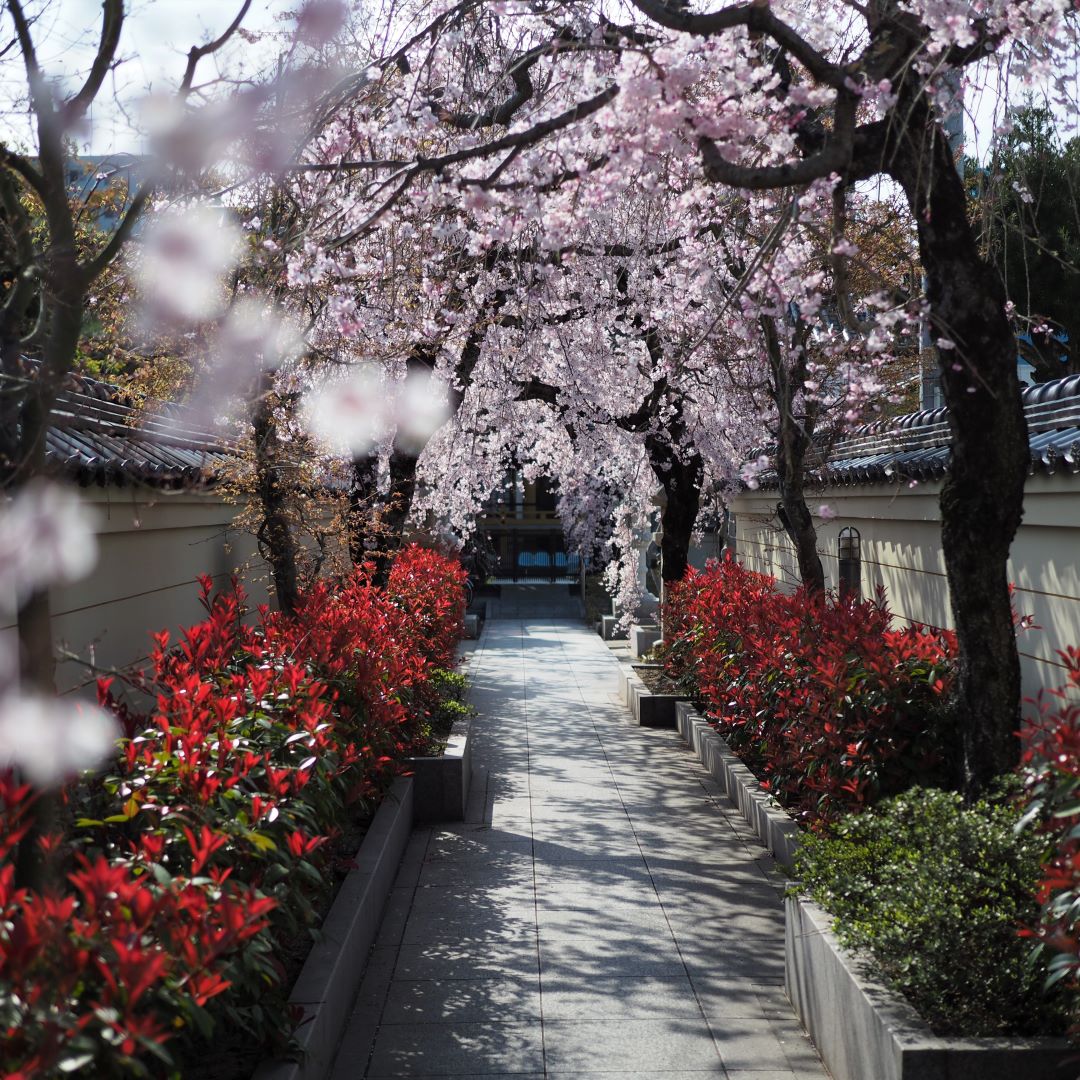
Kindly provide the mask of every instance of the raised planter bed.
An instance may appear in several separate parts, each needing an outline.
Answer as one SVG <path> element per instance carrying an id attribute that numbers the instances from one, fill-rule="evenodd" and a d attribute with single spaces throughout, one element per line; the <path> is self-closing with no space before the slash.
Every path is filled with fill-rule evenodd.
<path id="1" fill-rule="evenodd" d="M 676 726 L 681 736 L 740 811 L 757 836 L 763 847 L 768 849 L 782 866 L 791 866 L 798 845 L 800 829 L 796 822 L 760 784 L 752 772 L 737 756 L 716 729 L 687 702 L 679 701 L 676 706 Z"/>
<path id="2" fill-rule="evenodd" d="M 265 1060 L 256 1071 L 252 1080 L 320 1080 L 327 1075 L 355 998 L 369 952 L 377 934 L 385 903 L 396 876 L 413 823 L 414 778 L 404 777 L 395 781 L 383 800 L 355 858 L 356 866 L 346 877 L 323 924 L 320 940 L 313 946 L 288 999 L 305 1013 L 296 1034 L 303 1055 L 300 1062 Z"/>
<path id="3" fill-rule="evenodd" d="M 879 982 L 862 973 L 860 959 L 842 948 L 831 930 L 831 916 L 806 899 L 786 899 L 785 985 L 790 1000 L 835 1080 L 1075 1080 L 1080 1074 L 1080 1050 L 1059 1039 L 949 1039 L 936 1037 L 910 1004 Z M 800 828 L 728 746 L 724 738 L 687 702 L 677 704 L 678 731 L 740 811 L 761 842 L 782 865 L 791 865 L 798 845 Z"/>
<path id="4" fill-rule="evenodd" d="M 969 1039 L 936 1037 L 907 1001 L 864 973 L 858 956 L 843 949 L 831 931 L 831 916 L 806 899 L 786 899 L 785 979 L 788 996 L 835 1080 L 1074 1080 L 1080 1072 L 1080 1052 L 1062 1039 Z"/>
<path id="5" fill-rule="evenodd" d="M 414 814 L 416 822 L 456 821 L 463 820 L 468 799 L 471 768 L 471 753 L 468 721 L 460 721 L 452 727 L 442 756 L 409 757 L 406 762 L 415 782 L 414 793 Z"/>
<path id="6" fill-rule="evenodd" d="M 639 726 L 662 728 L 674 728 L 676 724 L 676 704 L 681 700 L 677 695 L 653 693 L 643 681 L 637 671 L 632 668 L 621 674 L 619 691 L 621 700 L 626 704 Z"/>

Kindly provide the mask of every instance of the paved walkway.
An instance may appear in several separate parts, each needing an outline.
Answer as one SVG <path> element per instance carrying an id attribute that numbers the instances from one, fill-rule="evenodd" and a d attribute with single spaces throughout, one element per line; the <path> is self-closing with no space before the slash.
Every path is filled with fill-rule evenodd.
<path id="1" fill-rule="evenodd" d="M 739 1080 L 821 1080 L 827 1076 L 783 993 L 782 885 L 734 810 L 673 733 L 636 728 L 615 695 L 618 662 L 602 641 L 579 623 L 539 619 L 490 621 L 469 669 L 476 708 L 473 791 L 466 823 L 415 832 L 403 862 L 333 1075 L 334 1080 L 410 1076 L 689 1080 L 707 1075 Z"/>

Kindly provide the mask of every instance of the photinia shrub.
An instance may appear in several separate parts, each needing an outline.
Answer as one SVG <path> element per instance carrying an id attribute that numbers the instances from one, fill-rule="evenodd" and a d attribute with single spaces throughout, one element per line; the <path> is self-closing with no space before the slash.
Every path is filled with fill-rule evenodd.
<path id="1" fill-rule="evenodd" d="M 167 634 L 156 635 L 148 669 L 136 681 L 151 703 L 144 711 L 114 702 L 108 682 L 100 684 L 101 701 L 115 706 L 126 733 L 113 766 L 64 790 L 60 817 L 67 827 L 46 838 L 51 881 L 41 890 L 15 888 L 17 846 L 26 829 L 35 793 L 0 773 L 0 1035 L 4 1048 L 2 1076 L 183 1074 L 185 1063 L 206 1054 L 207 1040 L 243 1035 L 252 1046 L 279 1049 L 292 1025 L 280 954 L 313 931 L 317 904 L 331 888 L 330 846 L 353 812 L 373 801 L 426 730 L 461 634 L 463 573 L 454 560 L 416 547 L 401 552 L 385 588 L 376 588 L 363 568 L 339 585 L 317 584 L 293 619 L 265 612 L 255 627 L 244 622 L 244 599 L 238 586 L 213 597 L 209 578 L 201 583 L 206 616 L 171 645 Z"/>
<path id="2" fill-rule="evenodd" d="M 1070 647 L 1059 653 L 1067 674 L 1067 683 L 1054 691 L 1043 691 L 1033 703 L 1037 713 L 1026 732 L 1021 768 L 1028 804 L 1021 826 L 1037 831 L 1048 850 L 1036 896 L 1041 908 L 1040 917 L 1024 932 L 1035 940 L 1036 954 L 1047 964 L 1049 984 L 1065 986 L 1073 1003 L 1073 1020 L 1080 1023 L 1080 648 Z"/>
<path id="3" fill-rule="evenodd" d="M 866 601 L 809 593 L 802 588 L 789 595 L 777 589 L 775 581 L 726 558 L 701 572 L 692 570 L 671 591 L 665 610 L 665 672 L 699 699 L 711 720 L 735 748 L 760 769 L 765 784 L 787 806 L 810 823 L 824 822 L 932 776 L 941 759 L 935 747 L 953 674 L 955 635 L 914 625 L 896 631 L 882 596 Z"/>
<path id="4" fill-rule="evenodd" d="M 1042 965 L 1031 963 L 1030 950 L 1016 929 L 1036 916 L 1035 885 L 1039 878 L 1042 845 L 1032 835 L 1017 835 L 1018 809 L 1013 789 L 967 804 L 958 793 L 916 787 L 832 824 L 827 835 L 806 835 L 796 856 L 795 872 L 802 889 L 834 917 L 834 928 L 843 945 L 870 950 L 875 972 L 909 999 L 937 1035 L 969 1036 L 1060 1034 L 1064 1027 L 1061 994 L 1044 995 Z"/>

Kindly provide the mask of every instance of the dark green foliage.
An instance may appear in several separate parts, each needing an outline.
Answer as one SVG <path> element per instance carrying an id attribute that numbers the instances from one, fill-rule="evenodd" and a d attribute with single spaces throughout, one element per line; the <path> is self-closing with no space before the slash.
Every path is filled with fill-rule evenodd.
<path id="1" fill-rule="evenodd" d="M 465 703 L 468 681 L 464 675 L 447 669 L 437 668 L 428 672 L 428 684 L 438 700 L 431 710 L 427 724 L 426 736 L 429 752 L 441 752 L 441 746 L 449 735 L 455 723 L 475 715 L 475 711 Z"/>
<path id="2" fill-rule="evenodd" d="M 835 918 L 835 929 L 844 946 L 869 950 L 886 982 L 907 997 L 938 1035 L 978 1036 L 1047 1034 L 1065 1029 L 1060 999 L 1044 996 L 1044 973 L 1032 960 L 1030 943 L 1018 935 L 1019 926 L 1032 924 L 1039 914 L 1034 895 L 1040 872 L 1041 841 L 1015 832 L 1019 811 L 1013 800 L 1002 798 L 966 806 L 957 793 L 915 787 L 861 814 L 842 818 L 826 836 L 805 835 L 794 868 L 804 891 Z"/>
<path id="3" fill-rule="evenodd" d="M 1046 108 L 1026 107 L 1012 116 L 1013 128 L 988 170 L 981 170 L 971 160 L 965 164 L 971 190 L 978 200 L 984 221 L 983 240 L 1006 285 L 1008 297 L 1015 304 L 1021 331 L 1020 352 L 1034 367 L 1036 381 L 1041 382 L 1080 372 L 1080 138 L 1063 144 L 1055 131 L 1053 114 Z"/>

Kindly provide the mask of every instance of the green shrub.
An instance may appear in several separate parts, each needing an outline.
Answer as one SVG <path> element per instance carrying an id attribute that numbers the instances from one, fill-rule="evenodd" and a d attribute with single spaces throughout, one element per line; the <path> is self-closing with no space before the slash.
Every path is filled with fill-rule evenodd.
<path id="1" fill-rule="evenodd" d="M 464 702 L 469 682 L 463 674 L 443 668 L 434 668 L 429 670 L 428 683 L 433 700 L 424 732 L 427 752 L 439 753 L 456 722 L 475 716 L 475 711 Z"/>
<path id="2" fill-rule="evenodd" d="M 915 787 L 863 813 L 840 819 L 826 836 L 805 835 L 794 868 L 805 892 L 835 918 L 835 930 L 844 946 L 869 950 L 884 981 L 905 995 L 938 1035 L 992 1036 L 1058 1033 L 1065 1028 L 1060 997 L 1048 997 L 1042 989 L 1045 973 L 1033 960 L 1030 944 L 1019 936 L 1019 927 L 1033 923 L 1039 912 L 1034 896 L 1040 873 L 1041 841 L 1015 832 L 1020 809 L 1006 797 L 965 806 L 959 794 Z"/>

